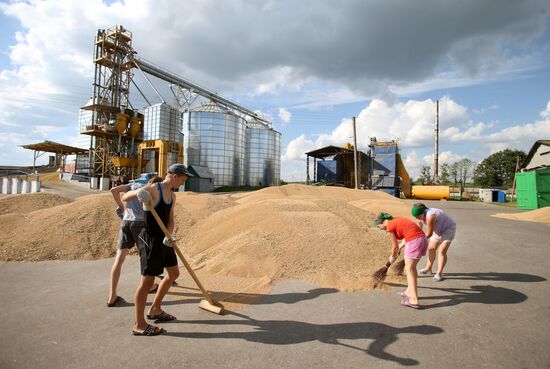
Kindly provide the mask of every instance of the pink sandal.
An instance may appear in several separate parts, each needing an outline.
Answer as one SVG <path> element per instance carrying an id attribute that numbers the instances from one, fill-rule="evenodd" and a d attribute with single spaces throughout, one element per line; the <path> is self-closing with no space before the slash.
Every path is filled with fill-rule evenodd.
<path id="1" fill-rule="evenodd" d="M 414 304 L 410 303 L 408 298 L 405 299 L 401 301 L 401 303 L 402 306 L 408 307 L 416 309 L 419 309 L 420 307 L 420 305 L 418 304 Z"/>

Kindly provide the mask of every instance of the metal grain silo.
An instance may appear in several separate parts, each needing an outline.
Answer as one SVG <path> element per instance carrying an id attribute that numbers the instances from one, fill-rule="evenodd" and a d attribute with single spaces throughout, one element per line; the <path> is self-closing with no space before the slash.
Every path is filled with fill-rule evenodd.
<path id="1" fill-rule="evenodd" d="M 214 175 L 214 187 L 229 186 L 243 186 L 245 182 L 245 137 L 246 121 L 242 118 L 235 115 L 230 111 L 212 102 L 191 109 L 184 119 L 184 138 L 185 162 L 189 165 L 207 166 Z"/>
<path id="2" fill-rule="evenodd" d="M 252 186 L 276 186 L 280 185 L 280 147 L 281 133 L 264 124 L 253 121 L 248 124 L 246 131 L 246 152 L 247 162 L 246 171 L 247 185 Z"/>

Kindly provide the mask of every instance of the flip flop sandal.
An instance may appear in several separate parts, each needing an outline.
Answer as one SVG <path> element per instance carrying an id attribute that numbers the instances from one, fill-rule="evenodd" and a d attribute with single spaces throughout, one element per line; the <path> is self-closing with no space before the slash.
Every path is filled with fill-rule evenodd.
<path id="1" fill-rule="evenodd" d="M 113 307 L 122 299 L 118 296 L 116 296 L 115 300 L 111 303 L 107 302 L 107 307 Z"/>
<path id="2" fill-rule="evenodd" d="M 409 296 L 404 292 L 406 291 L 402 291 L 398 292 L 398 295 L 402 297 L 408 298 Z"/>
<path id="3" fill-rule="evenodd" d="M 163 311 L 160 314 L 156 315 L 147 315 L 147 318 L 151 320 L 155 320 L 155 322 L 164 322 L 174 320 L 177 318 Z"/>
<path id="4" fill-rule="evenodd" d="M 410 303 L 408 298 L 405 298 L 407 299 L 401 301 L 400 303 L 402 306 L 409 307 L 415 309 L 419 309 L 420 307 L 420 305 L 418 304 L 414 304 Z"/>
<path id="5" fill-rule="evenodd" d="M 132 332 L 134 336 L 155 336 L 165 332 L 166 331 L 162 328 L 151 325 L 148 325 L 146 329 L 145 330 L 141 332 L 133 330 Z"/>

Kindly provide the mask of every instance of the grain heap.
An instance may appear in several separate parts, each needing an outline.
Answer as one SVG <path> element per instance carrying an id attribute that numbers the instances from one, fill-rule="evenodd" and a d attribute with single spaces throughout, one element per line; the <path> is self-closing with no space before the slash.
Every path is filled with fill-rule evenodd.
<path id="1" fill-rule="evenodd" d="M 550 207 L 546 207 L 526 212 L 509 214 L 511 213 L 500 213 L 493 215 L 495 217 L 515 220 L 536 222 L 549 223 L 550 225 Z"/>
<path id="2" fill-rule="evenodd" d="M 298 185 L 286 185 L 253 192 L 225 195 L 209 194 L 177 193 L 175 239 L 208 288 L 214 291 L 246 291 L 245 297 L 266 291 L 275 282 L 282 279 L 294 279 L 307 281 L 323 287 L 348 291 L 372 289 L 371 275 L 385 263 L 390 252 L 389 243 L 385 233 L 372 226 L 371 218 L 379 211 L 389 212 L 396 216 L 409 216 L 409 206 L 398 199 L 379 191 L 358 191 L 334 187 L 317 187 Z M 5 229 L 5 236 L 0 242 L 0 260 L 88 259 L 110 257 L 114 254 L 119 221 L 113 211 L 115 205 L 109 193 L 81 197 L 72 202 L 30 212 L 5 214 L 8 205 L 0 202 L 0 219 Z"/>

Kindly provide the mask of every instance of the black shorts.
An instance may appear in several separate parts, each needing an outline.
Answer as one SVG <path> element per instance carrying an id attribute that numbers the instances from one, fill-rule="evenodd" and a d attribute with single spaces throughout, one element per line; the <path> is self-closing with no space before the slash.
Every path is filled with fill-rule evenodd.
<path id="1" fill-rule="evenodd" d="M 177 258 L 174 249 L 163 244 L 164 234 L 160 235 L 152 235 L 145 229 L 143 229 L 138 238 L 138 247 L 140 256 L 141 270 L 141 274 L 145 276 L 157 276 L 163 273 L 164 268 L 177 266 Z"/>

